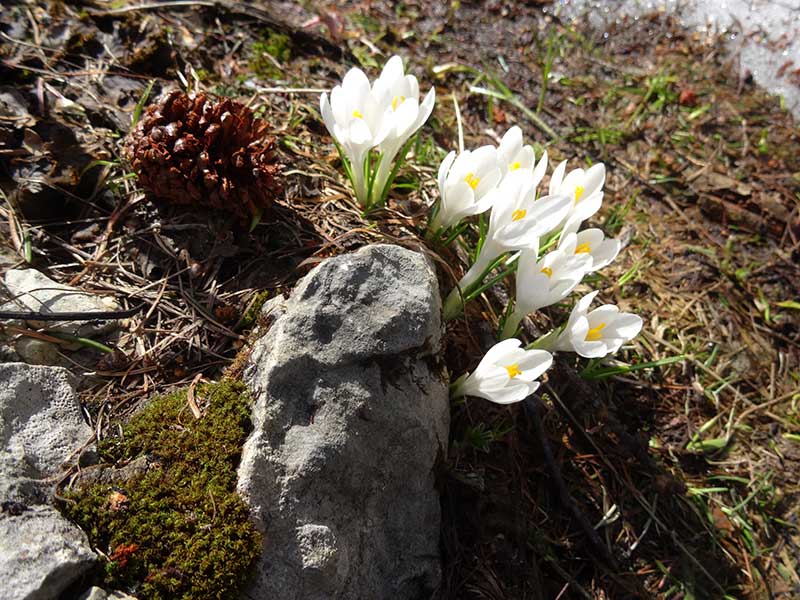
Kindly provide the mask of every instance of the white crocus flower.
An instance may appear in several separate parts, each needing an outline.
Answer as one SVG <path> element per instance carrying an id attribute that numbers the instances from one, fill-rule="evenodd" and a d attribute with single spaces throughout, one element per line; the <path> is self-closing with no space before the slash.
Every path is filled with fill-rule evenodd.
<path id="1" fill-rule="evenodd" d="M 507 320 L 502 335 L 504 339 L 514 334 L 521 320 L 527 315 L 535 311 L 558 302 L 567 296 L 580 282 L 592 266 L 592 255 L 567 250 L 574 241 L 575 234 L 571 233 L 567 238 L 565 247 L 560 247 L 538 260 L 538 249 L 535 247 L 521 251 L 517 273 L 516 302 L 514 310 Z"/>
<path id="2" fill-rule="evenodd" d="M 391 174 L 391 168 L 396 155 L 413 134 L 427 121 L 433 109 L 435 101 L 435 88 L 431 88 L 420 105 L 419 98 L 419 85 L 415 76 L 405 74 L 402 59 L 395 55 L 385 65 L 379 78 L 373 85 L 372 94 L 383 111 L 383 121 L 387 129 L 386 137 L 381 141 L 377 148 L 381 155 L 381 160 L 373 186 L 373 196 L 382 192 Z"/>
<path id="3" fill-rule="evenodd" d="M 452 397 L 469 396 L 477 396 L 499 404 L 509 404 L 523 400 L 535 391 L 541 384 L 536 380 L 551 366 L 553 359 L 549 352 L 542 350 L 525 350 L 518 339 L 508 339 L 495 345 L 488 351 L 472 374 L 463 376 L 456 382 Z"/>
<path id="4" fill-rule="evenodd" d="M 614 239 L 606 239 L 602 230 L 594 228 L 584 230 L 570 236 L 571 231 L 565 227 L 562 233 L 559 248 L 563 247 L 565 253 L 586 254 L 590 255 L 592 259 L 592 265 L 588 272 L 594 272 L 610 264 L 619 253 L 621 245 L 619 241 Z M 574 227 L 578 227 L 579 223 L 573 223 Z"/>
<path id="5" fill-rule="evenodd" d="M 563 195 L 547 196 L 536 199 L 536 182 L 529 172 L 508 174 L 502 181 L 498 188 L 491 192 L 492 211 L 485 241 L 475 262 L 459 283 L 462 290 L 476 282 L 497 257 L 508 251 L 520 250 L 538 245 L 539 238 L 555 229 L 566 217 L 572 206 L 572 199 Z"/>
<path id="6" fill-rule="evenodd" d="M 577 230 L 579 224 L 593 216 L 600 208 L 603 198 L 603 187 L 605 179 L 605 167 L 603 163 L 595 164 L 587 170 L 580 168 L 572 170 L 565 177 L 566 161 L 564 161 L 557 166 L 552 175 L 549 188 L 550 194 L 560 193 L 570 196 L 574 201 L 574 206 L 568 217 L 565 228 Z"/>
<path id="7" fill-rule="evenodd" d="M 498 147 L 499 158 L 505 163 L 505 172 L 510 173 L 521 171 L 527 171 L 533 174 L 534 187 L 538 186 L 546 172 L 548 161 L 546 150 L 537 163 L 535 159 L 535 154 L 531 145 L 523 145 L 522 130 L 517 126 L 512 126 L 504 135 Z"/>
<path id="8" fill-rule="evenodd" d="M 364 73 L 359 68 L 352 68 L 345 76 L 341 85 L 334 86 L 329 99 L 327 93 L 323 93 L 320 99 L 320 111 L 327 128 L 338 144 L 349 163 L 352 174 L 354 190 L 358 201 L 363 204 L 368 201 L 367 195 L 365 162 L 371 148 L 379 144 L 388 132 L 382 124 L 383 117 L 381 109 L 372 94 L 369 81 Z"/>
<path id="9" fill-rule="evenodd" d="M 497 150 L 494 146 L 489 145 L 473 150 L 465 150 L 458 154 L 454 151 L 450 152 L 441 163 L 438 174 L 440 197 L 439 209 L 430 227 L 434 233 L 441 228 L 448 228 L 458 223 L 463 218 L 484 212 L 490 208 L 492 199 L 489 195 L 501 180 L 502 172 Z"/>
<path id="10" fill-rule="evenodd" d="M 435 90 L 431 89 L 420 105 L 419 100 L 419 88 L 416 78 L 411 75 L 405 75 L 400 57 L 393 55 L 384 68 L 381 75 L 372 86 L 364 73 L 358 68 L 351 69 L 345 76 L 341 84 L 334 87 L 329 98 L 327 93 L 322 94 L 320 100 L 320 111 L 327 128 L 336 141 L 349 165 L 351 177 L 357 200 L 364 208 L 370 208 L 385 198 L 385 188 L 390 182 L 394 158 L 405 143 L 429 117 L 435 100 Z M 373 172 L 375 161 L 369 161 L 370 152 L 375 147 L 382 155 L 377 170 Z"/>
<path id="11" fill-rule="evenodd" d="M 566 326 L 551 346 L 553 350 L 566 351 L 573 351 L 585 358 L 601 358 L 618 351 L 623 344 L 639 334 L 644 321 L 636 314 L 620 312 L 616 305 L 606 304 L 588 313 L 589 306 L 598 293 L 594 291 L 581 298 L 572 310 Z"/>

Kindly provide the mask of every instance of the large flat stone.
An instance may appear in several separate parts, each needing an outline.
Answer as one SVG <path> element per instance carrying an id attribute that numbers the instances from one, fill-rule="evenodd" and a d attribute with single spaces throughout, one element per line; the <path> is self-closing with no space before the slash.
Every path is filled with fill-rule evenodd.
<path id="1" fill-rule="evenodd" d="M 238 484 L 264 535 L 263 556 L 245 597 L 255 599 L 427 599 L 439 585 L 441 574 L 439 551 L 440 505 L 433 479 L 437 457 L 446 455 L 449 423 L 448 390 L 438 358 L 441 333 L 439 288 L 432 267 L 422 255 L 396 246 L 379 245 L 323 262 L 299 283 L 292 297 L 281 305 L 271 303 L 273 326 L 255 346 L 246 378 L 255 396 L 254 431 L 244 449 Z"/>

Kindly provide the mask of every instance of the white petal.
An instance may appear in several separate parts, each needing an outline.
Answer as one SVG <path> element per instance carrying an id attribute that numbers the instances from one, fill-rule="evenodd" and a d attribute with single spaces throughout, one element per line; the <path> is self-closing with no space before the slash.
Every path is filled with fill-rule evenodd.
<path id="1" fill-rule="evenodd" d="M 550 278 L 545 274 L 540 272 L 535 272 L 523 277 L 518 276 L 517 285 L 517 308 L 520 313 L 526 315 L 532 312 L 550 304 L 548 293 L 549 293 Z"/>
<path id="2" fill-rule="evenodd" d="M 601 190 L 605 180 L 605 167 L 603 163 L 597 163 L 588 169 L 585 175 L 583 187 L 585 188 L 585 194 L 589 195 Z"/>
<path id="3" fill-rule="evenodd" d="M 498 156 L 496 148 L 490 145 L 486 145 L 478 148 L 471 153 L 471 169 L 474 173 L 479 174 L 498 169 Z"/>
<path id="4" fill-rule="evenodd" d="M 539 378 L 543 373 L 549 369 L 553 361 L 553 355 L 545 350 L 527 350 L 523 358 L 518 363 L 519 367 L 523 372 L 523 377 L 528 381 L 532 381 Z"/>
<path id="5" fill-rule="evenodd" d="M 534 202 L 531 210 L 532 216 L 535 220 L 535 224 L 537 235 L 542 236 L 556 228 L 563 220 L 569 211 L 571 206 L 571 200 L 565 196 L 545 196 Z"/>
<path id="6" fill-rule="evenodd" d="M 498 152 L 502 160 L 509 164 L 522 147 L 523 139 L 521 127 L 513 126 L 505 133 L 498 147 Z"/>
<path id="7" fill-rule="evenodd" d="M 563 236 L 563 234 L 558 246 L 558 251 L 563 255 L 569 255 L 574 254 L 577 244 L 577 236 L 574 232 L 570 232 Z M 552 258 L 556 258 L 555 254 Z"/>
<path id="8" fill-rule="evenodd" d="M 388 60 L 381 73 L 380 79 L 394 82 L 404 77 L 404 69 L 402 60 L 400 56 L 394 55 Z"/>
<path id="9" fill-rule="evenodd" d="M 576 238 L 576 242 L 577 246 L 580 246 L 587 243 L 592 253 L 598 248 L 604 239 L 604 233 L 599 228 L 590 228 L 577 233 Z"/>
<path id="10" fill-rule="evenodd" d="M 609 335 L 616 337 L 623 338 L 625 341 L 630 340 L 637 336 L 642 329 L 643 323 L 642 319 L 637 315 L 630 313 L 621 313 L 608 325 Z"/>
<path id="11" fill-rule="evenodd" d="M 456 157 L 456 152 L 451 150 L 444 159 L 439 167 L 438 176 L 438 184 L 440 192 L 440 196 L 444 194 L 446 178 L 449 171 Z"/>
<path id="12" fill-rule="evenodd" d="M 353 119 L 349 128 L 349 134 L 348 136 L 352 143 L 359 146 L 371 146 L 373 141 L 372 133 L 363 119 Z"/>
<path id="13" fill-rule="evenodd" d="M 544 151 L 542 156 L 539 161 L 536 165 L 533 172 L 533 183 L 536 188 L 544 177 L 548 164 L 548 155 L 546 151 Z"/>
<path id="14" fill-rule="evenodd" d="M 404 89 L 402 94 L 407 98 L 411 98 L 419 100 L 419 85 L 416 77 L 410 74 L 405 76 L 403 81 L 404 85 L 403 84 Z"/>
<path id="15" fill-rule="evenodd" d="M 419 109 L 418 122 L 417 128 L 423 125 L 429 118 L 435 103 L 435 88 L 432 87 L 426 95 Z"/>
<path id="16" fill-rule="evenodd" d="M 512 351 L 521 346 L 521 341 L 517 339 L 511 338 L 498 343 L 488 350 L 481 362 L 482 365 L 485 362 L 491 364 L 498 364 Z"/>
<path id="17" fill-rule="evenodd" d="M 497 167 L 482 172 L 479 176 L 480 181 L 475 189 L 475 193 L 478 198 L 482 197 L 486 194 L 495 189 L 502 178 L 502 171 Z"/>
<path id="18" fill-rule="evenodd" d="M 585 221 L 594 215 L 600 208 L 602 204 L 603 192 L 597 192 L 587 197 L 583 197 L 580 201 L 575 204 L 573 211 L 569 218 L 571 221 L 574 220 L 581 222 Z"/>
<path id="19" fill-rule="evenodd" d="M 473 151 L 465 150 L 459 153 L 458 153 L 451 167 L 450 172 L 451 177 L 461 179 L 469 172 L 474 172 L 472 162 L 472 157 Z"/>
<path id="20" fill-rule="evenodd" d="M 519 163 L 519 169 L 530 171 L 535 165 L 535 154 L 533 149 L 529 144 L 520 149 L 512 158 L 510 168 L 515 163 Z M 539 182 L 535 182 L 534 186 Z"/>
<path id="21" fill-rule="evenodd" d="M 600 293 L 597 289 L 583 296 L 575 305 L 572 310 L 568 320 L 567 329 L 572 329 L 581 317 L 585 318 L 588 309 L 595 297 Z M 588 329 L 588 320 L 587 322 L 587 331 Z"/>
<path id="22" fill-rule="evenodd" d="M 581 168 L 577 168 L 567 173 L 562 182 L 561 188 L 570 192 L 568 193 L 574 194 L 576 186 L 584 186 L 585 180 L 585 171 Z M 588 190 L 584 190 L 584 195 L 587 195 Z"/>
<path id="23" fill-rule="evenodd" d="M 607 240 L 604 240 L 596 250 L 592 252 L 593 262 L 592 267 L 592 271 L 598 270 L 610 264 L 616 257 L 620 251 L 621 245 L 619 241 L 614 239 Z"/>
<path id="24" fill-rule="evenodd" d="M 588 333 L 590 328 L 588 320 L 584 314 L 576 320 L 569 329 L 569 334 L 571 343 L 574 348 L 583 343 Z"/>
<path id="25" fill-rule="evenodd" d="M 324 122 L 329 132 L 333 135 L 334 131 L 335 121 L 327 93 L 323 93 L 320 98 L 320 112 Z"/>
<path id="26" fill-rule="evenodd" d="M 563 180 L 567 162 L 568 161 L 564 160 L 557 166 L 552 175 L 549 186 L 549 194 L 554 196 L 558 192 Z"/>
<path id="27" fill-rule="evenodd" d="M 479 397 L 483 397 L 485 399 L 498 404 L 512 404 L 524 400 L 529 394 L 531 389 L 529 385 L 519 385 L 515 386 L 509 386 L 500 391 L 490 394 L 479 394 Z"/>
<path id="28" fill-rule="evenodd" d="M 352 114 L 348 114 L 348 106 L 345 92 L 343 91 L 342 87 L 337 85 L 332 89 L 330 97 L 330 102 L 334 118 L 336 122 L 342 125 L 348 122 L 352 118 Z"/>
<path id="29" fill-rule="evenodd" d="M 602 323 L 608 325 L 616 318 L 619 312 L 619 308 L 613 304 L 605 304 L 588 313 L 587 317 L 592 328 L 596 327 Z"/>
<path id="30" fill-rule="evenodd" d="M 342 87 L 347 99 L 351 101 L 355 104 L 359 104 L 365 100 L 370 93 L 370 84 L 368 78 L 361 69 L 354 67 L 347 72 L 342 82 Z"/>
<path id="31" fill-rule="evenodd" d="M 574 344 L 575 352 L 581 356 L 587 358 L 602 358 L 609 354 L 609 349 L 605 341 L 587 341 L 583 340 Z"/>
<path id="32" fill-rule="evenodd" d="M 414 132 L 414 126 L 416 122 L 419 111 L 418 99 L 413 98 L 408 98 L 400 104 L 391 116 L 387 115 L 393 122 L 393 127 L 394 133 L 401 146 Z"/>

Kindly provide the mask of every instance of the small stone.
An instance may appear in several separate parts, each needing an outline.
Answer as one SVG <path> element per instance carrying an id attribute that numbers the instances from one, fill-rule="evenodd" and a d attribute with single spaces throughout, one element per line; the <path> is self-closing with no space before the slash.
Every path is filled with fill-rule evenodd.
<path id="1" fill-rule="evenodd" d="M 15 350 L 20 359 L 26 363 L 33 365 L 67 366 L 68 362 L 60 355 L 56 345 L 39 339 L 22 336 L 18 339 L 14 345 Z"/>
<path id="2" fill-rule="evenodd" d="M 0 307 L 0 311 L 15 312 L 70 313 L 78 312 L 82 313 L 105 312 L 119 310 L 119 305 L 113 300 L 106 297 L 89 294 L 76 288 L 57 283 L 35 269 L 12 269 L 5 274 L 4 282 L 11 299 Z M 119 326 L 118 321 L 109 320 L 92 322 L 87 320 L 79 322 L 73 321 L 46 322 L 47 329 L 54 331 L 85 337 L 109 331 Z M 30 319 L 31 323 L 41 325 L 46 323 Z"/>
<path id="3" fill-rule="evenodd" d="M 113 591 L 109 592 L 96 586 L 91 588 L 78 599 L 81 600 L 136 600 L 135 598 L 119 591 Z"/>

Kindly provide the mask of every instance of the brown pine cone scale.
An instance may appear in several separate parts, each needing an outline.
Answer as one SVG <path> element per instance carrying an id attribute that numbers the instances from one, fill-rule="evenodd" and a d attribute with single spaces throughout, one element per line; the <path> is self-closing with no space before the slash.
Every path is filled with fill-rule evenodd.
<path id="1" fill-rule="evenodd" d="M 201 205 L 231 211 L 245 221 L 263 212 L 282 191 L 280 176 L 281 167 L 275 156 L 275 138 L 267 134 L 269 126 L 265 121 L 254 116 L 251 109 L 242 104 L 227 98 L 214 100 L 201 93 L 193 95 L 174 90 L 148 108 L 124 142 L 123 155 L 138 176 L 140 184 L 155 197 L 177 204 Z"/>

